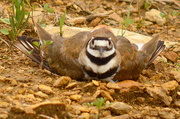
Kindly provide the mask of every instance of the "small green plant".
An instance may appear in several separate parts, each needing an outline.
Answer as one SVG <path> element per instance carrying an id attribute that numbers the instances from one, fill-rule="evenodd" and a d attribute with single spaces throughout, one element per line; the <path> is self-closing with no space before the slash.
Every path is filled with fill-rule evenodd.
<path id="1" fill-rule="evenodd" d="M 59 24 L 60 32 L 60 36 L 62 36 L 63 32 L 62 30 L 66 16 L 66 11 L 59 20 Z"/>
<path id="2" fill-rule="evenodd" d="M 121 36 L 124 36 L 125 32 L 125 30 L 123 30 L 125 26 L 126 30 L 130 25 L 134 23 L 134 20 L 130 18 L 130 10 L 129 8 L 127 15 L 125 19 L 122 23 Z"/>
<path id="3" fill-rule="evenodd" d="M 3 59 L 7 59 L 9 57 L 7 55 L 3 55 L 2 57 Z"/>
<path id="4" fill-rule="evenodd" d="M 180 67 L 180 63 L 176 63 L 175 62 L 176 66 Z"/>
<path id="5" fill-rule="evenodd" d="M 10 0 L 12 1 L 12 5 L 11 8 L 12 12 L 9 16 L 9 19 L 3 18 L 5 19 L 1 18 L 0 20 L 5 23 L 9 25 L 10 25 L 11 29 L 5 28 L 0 30 L 1 32 L 2 33 L 9 36 L 10 39 L 14 41 L 19 34 L 20 34 L 27 24 L 30 16 L 30 11 L 29 13 L 26 9 L 25 11 L 26 3 L 23 1 L 25 0 Z"/>
<path id="6" fill-rule="evenodd" d="M 90 103 L 84 103 L 85 105 L 92 106 L 96 106 L 99 110 L 102 109 L 103 104 L 104 106 L 105 100 L 105 99 L 101 97 L 102 98 L 98 98 L 94 101 Z"/>
<path id="7" fill-rule="evenodd" d="M 150 1 L 146 0 L 144 0 L 144 8 L 147 10 L 149 10 L 151 6 L 151 5 Z"/>
<path id="8" fill-rule="evenodd" d="M 45 3 L 47 4 L 44 4 L 44 8 L 43 6 L 44 12 L 53 13 L 54 13 L 54 10 L 51 8 L 49 8 L 49 4 Z"/>
<path id="9" fill-rule="evenodd" d="M 165 10 L 161 13 L 160 14 L 161 17 L 165 19 L 166 19 L 166 24 L 167 28 L 166 26 L 167 35 L 169 30 L 169 25 L 174 18 L 180 15 L 180 12 L 175 11 L 170 8 L 168 7 L 170 6 L 165 6 Z"/>

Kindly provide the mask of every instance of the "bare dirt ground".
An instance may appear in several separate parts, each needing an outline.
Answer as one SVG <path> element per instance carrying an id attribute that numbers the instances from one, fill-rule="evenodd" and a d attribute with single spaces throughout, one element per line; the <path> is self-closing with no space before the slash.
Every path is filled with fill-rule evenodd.
<path id="1" fill-rule="evenodd" d="M 173 0 L 157 0 L 146 2 L 142 0 L 138 2 L 134 0 L 130 6 L 129 0 L 79 0 L 75 1 L 71 0 L 32 0 L 31 4 L 37 6 L 34 13 L 41 12 L 39 19 L 42 23 L 58 25 L 58 18 L 66 11 L 67 14 L 65 24 L 70 26 L 87 27 L 93 27 L 101 24 L 105 24 L 111 27 L 118 28 L 122 28 L 122 21 L 127 17 L 128 8 L 131 12 L 131 19 L 133 19 L 134 23 L 127 27 L 123 27 L 125 29 L 149 36 L 159 34 L 162 40 L 176 42 L 166 48 L 166 49 L 149 68 L 143 71 L 138 81 L 126 81 L 115 83 L 109 83 L 97 81 L 88 82 L 84 81 L 80 82 L 65 76 L 61 77 L 53 74 L 45 69 L 40 69 L 40 67 L 17 49 L 13 47 L 10 47 L 2 41 L 11 42 L 5 35 L 0 34 L 0 37 L 4 40 L 0 40 L 0 118 L 17 119 L 89 119 L 132 119 L 180 119 L 180 44 L 180 15 L 172 15 L 180 12 L 180 2 L 177 0 L 171 1 Z M 151 21 L 145 18 L 147 12 L 152 9 L 154 9 L 167 14 L 164 22 Z M 6 18 L 9 10 L 10 2 L 5 0 L 0 2 L 2 9 L 0 9 L 0 15 Z M 37 36 L 32 27 L 32 22 L 29 22 L 28 27 L 24 30 L 23 34 L 33 36 Z M 43 11 L 42 5 L 48 3 L 55 13 L 51 14 Z M 6 27 L 7 27 L 4 23 L 0 22 L 0 29 Z M 99 13 L 106 13 L 103 15 Z"/>

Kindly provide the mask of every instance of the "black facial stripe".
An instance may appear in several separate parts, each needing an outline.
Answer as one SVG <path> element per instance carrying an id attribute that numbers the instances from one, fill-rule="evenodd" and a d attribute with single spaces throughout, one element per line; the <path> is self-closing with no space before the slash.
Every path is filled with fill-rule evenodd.
<path id="1" fill-rule="evenodd" d="M 98 57 L 96 57 L 92 55 L 86 50 L 86 54 L 87 56 L 90 60 L 92 62 L 99 66 L 102 65 L 104 65 L 108 63 L 116 54 L 116 52 L 115 52 L 109 56 L 107 57 L 102 58 Z"/>
<path id="2" fill-rule="evenodd" d="M 91 70 L 88 70 L 84 68 L 84 71 L 91 77 L 97 77 L 99 79 L 104 79 L 110 77 L 115 74 L 118 69 L 118 67 L 115 67 L 111 69 L 104 73 L 100 74 L 95 73 Z"/>
<path id="3" fill-rule="evenodd" d="M 109 41 L 109 38 L 105 37 L 96 37 L 92 40 L 102 40 Z"/>
<path id="4" fill-rule="evenodd" d="M 109 51 L 112 50 L 113 47 L 109 49 L 107 46 L 95 46 L 94 48 L 90 46 L 90 48 L 94 50 L 98 50 L 102 47 L 105 51 Z"/>

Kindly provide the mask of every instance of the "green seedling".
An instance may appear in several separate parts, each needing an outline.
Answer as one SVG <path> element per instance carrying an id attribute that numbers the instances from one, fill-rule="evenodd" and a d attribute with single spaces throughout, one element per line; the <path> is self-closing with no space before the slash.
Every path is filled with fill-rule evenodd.
<path id="1" fill-rule="evenodd" d="M 20 34 L 27 24 L 30 16 L 30 11 L 29 13 L 26 9 L 25 11 L 26 3 L 23 1 L 25 0 L 10 0 L 12 1 L 12 5 L 11 7 L 12 13 L 10 14 L 9 12 L 9 19 L 3 18 L 5 19 L 1 18 L 0 20 L 5 23 L 11 26 L 9 27 L 12 29 L 5 28 L 0 30 L 1 32 L 2 33 L 9 36 L 10 39 L 14 41 L 19 34 Z"/>
<path id="2" fill-rule="evenodd" d="M 85 105 L 90 106 L 96 106 L 99 110 L 102 109 L 103 104 L 104 106 L 105 100 L 105 99 L 101 97 L 102 98 L 97 98 L 94 102 L 88 103 L 84 103 Z"/>
<path id="3" fill-rule="evenodd" d="M 63 34 L 63 31 L 62 30 L 66 16 L 66 11 L 59 20 L 59 24 L 60 32 L 60 36 L 64 35 Z"/>
<path id="4" fill-rule="evenodd" d="M 147 10 L 149 10 L 151 6 L 150 2 L 147 0 L 145 0 L 144 3 L 144 8 Z"/>
<path id="5" fill-rule="evenodd" d="M 2 57 L 3 59 L 7 59 L 9 57 L 7 55 L 3 55 Z"/>
<path id="6" fill-rule="evenodd" d="M 130 18 L 130 10 L 129 8 L 127 15 L 125 19 L 122 23 L 122 25 L 121 36 L 124 36 L 125 32 L 125 30 L 123 30 L 125 26 L 126 30 L 130 25 L 134 23 L 134 20 Z"/>
<path id="7" fill-rule="evenodd" d="M 45 3 L 47 4 L 44 4 L 44 8 L 43 6 L 44 11 L 50 13 L 54 13 L 54 10 L 51 8 L 49 8 L 49 4 Z"/>

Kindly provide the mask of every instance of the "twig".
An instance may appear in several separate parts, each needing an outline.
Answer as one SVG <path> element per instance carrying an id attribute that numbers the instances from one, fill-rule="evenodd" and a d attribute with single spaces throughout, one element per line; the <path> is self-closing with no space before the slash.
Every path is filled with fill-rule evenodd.
<path id="1" fill-rule="evenodd" d="M 45 115 L 41 114 L 37 116 L 42 117 L 46 119 L 53 119 L 55 118 Z"/>
<path id="2" fill-rule="evenodd" d="M 10 47 L 9 43 L 0 37 L 0 41 L 1 40 L 9 47 Z"/>

